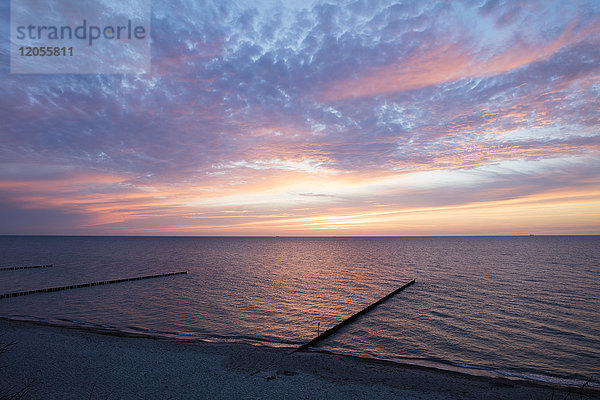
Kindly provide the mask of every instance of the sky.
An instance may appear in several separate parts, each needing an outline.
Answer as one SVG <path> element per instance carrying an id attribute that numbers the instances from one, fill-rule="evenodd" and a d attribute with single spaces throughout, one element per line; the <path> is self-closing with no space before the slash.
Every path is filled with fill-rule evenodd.
<path id="1" fill-rule="evenodd" d="M 503 1 L 499 0 L 427 1 L 350 0 L 346 1 L 241 1 L 153 0 L 151 16 L 151 71 L 143 74 L 10 74 L 10 8 L 7 0 L 0 5 L 0 234 L 336 236 L 417 235 L 600 234 L 600 1 Z"/>

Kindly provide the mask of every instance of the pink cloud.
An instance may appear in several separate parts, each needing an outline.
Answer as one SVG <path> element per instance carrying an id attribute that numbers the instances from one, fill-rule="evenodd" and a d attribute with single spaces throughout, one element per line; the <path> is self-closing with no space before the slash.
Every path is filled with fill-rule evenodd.
<path id="1" fill-rule="evenodd" d="M 562 48 L 590 38 L 600 32 L 600 19 L 596 19 L 596 24 L 592 24 L 581 30 L 575 32 L 576 21 L 569 24 L 557 38 L 543 45 L 522 41 L 486 58 L 476 54 L 456 43 L 444 43 L 430 47 L 425 47 L 393 63 L 374 69 L 365 75 L 357 78 L 339 80 L 330 85 L 319 97 L 323 102 L 332 102 L 363 97 L 370 97 L 412 90 L 466 78 L 495 76 L 519 68 L 537 61 L 547 60 Z"/>

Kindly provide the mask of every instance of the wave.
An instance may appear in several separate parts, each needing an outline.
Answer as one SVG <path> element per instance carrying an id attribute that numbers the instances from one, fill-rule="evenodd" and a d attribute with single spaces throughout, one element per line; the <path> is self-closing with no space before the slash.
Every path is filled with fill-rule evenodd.
<path id="1" fill-rule="evenodd" d="M 45 325 L 70 328 L 76 328 L 87 331 L 98 332 L 113 334 L 117 336 L 141 336 L 159 339 L 184 340 L 195 340 L 213 343 L 239 343 L 280 348 L 294 348 L 300 346 L 303 342 L 292 341 L 263 337 L 258 337 L 247 335 L 231 335 L 227 336 L 223 335 L 208 333 L 199 333 L 167 331 L 135 326 L 122 327 L 103 324 L 98 324 L 86 321 L 64 318 L 48 319 L 25 315 L 16 315 L 12 314 L 6 315 L 0 314 L 0 318 L 17 321 L 26 322 L 31 322 Z"/>
<path id="2" fill-rule="evenodd" d="M 402 365 L 406 365 L 422 367 L 441 371 L 452 372 L 474 376 L 491 378 L 495 379 L 504 378 L 512 380 L 553 385 L 565 387 L 580 388 L 583 386 L 594 388 L 600 388 L 600 382 L 591 379 L 558 377 L 535 372 L 525 371 L 512 371 L 494 368 L 458 363 L 440 359 L 432 358 L 396 357 L 389 357 L 371 353 L 346 351 L 337 347 L 335 349 L 319 348 L 314 348 L 310 350 L 331 354 L 334 354 L 387 361 Z"/>

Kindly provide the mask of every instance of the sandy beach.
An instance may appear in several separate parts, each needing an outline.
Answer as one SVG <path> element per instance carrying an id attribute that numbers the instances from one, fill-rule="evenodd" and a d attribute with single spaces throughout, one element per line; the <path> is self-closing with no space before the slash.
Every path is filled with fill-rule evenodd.
<path id="1" fill-rule="evenodd" d="M 290 350 L 238 344 L 223 344 L 177 341 L 119 335 L 0 319 L 0 342 L 13 344 L 0 357 L 1 391 L 14 391 L 28 387 L 28 398 L 37 399 L 258 399 L 338 399 L 361 398 L 402 399 L 537 399 L 566 398 L 568 389 L 507 380 L 471 376 L 374 360 L 312 352 L 303 352 L 290 354 Z M 586 398 L 598 398 L 598 394 L 585 390 Z M 574 396 L 579 396 L 579 389 L 570 389 Z"/>

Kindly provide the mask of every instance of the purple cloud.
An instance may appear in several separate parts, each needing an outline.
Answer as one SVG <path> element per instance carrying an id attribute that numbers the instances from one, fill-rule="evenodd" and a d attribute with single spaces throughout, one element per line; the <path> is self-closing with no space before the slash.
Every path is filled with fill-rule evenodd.
<path id="1" fill-rule="evenodd" d="M 39 171 L 30 171 L 38 181 L 59 179 L 45 175 L 44 167 L 83 171 L 90 176 L 115 176 L 110 190 L 130 197 L 152 185 L 160 191 L 179 186 L 164 196 L 173 196 L 173 209 L 191 203 L 184 188 L 213 188 L 224 196 L 236 184 L 280 186 L 276 171 L 326 171 L 333 174 L 385 176 L 418 171 L 471 171 L 513 160 L 534 161 L 575 157 L 597 160 L 600 144 L 598 90 L 600 83 L 600 6 L 595 2 L 433 2 L 400 2 L 368 0 L 316 3 L 312 8 L 289 8 L 270 13 L 233 2 L 183 1 L 152 3 L 152 73 L 141 75 L 25 75 L 9 74 L 8 41 L 0 47 L 2 81 L 0 107 L 3 127 L 0 133 L 0 181 L 6 210 L 31 207 L 34 189 L 15 184 L 14 165 L 39 165 Z M 498 194 L 498 199 L 569 186 L 567 181 L 550 179 L 545 175 L 510 173 L 506 178 L 491 174 L 477 187 Z M 412 190 L 407 202 L 394 202 L 399 193 L 392 190 L 385 204 L 429 204 L 437 189 Z M 370 193 L 345 197 L 313 190 L 298 191 L 303 197 L 347 199 L 349 207 L 364 204 Z M 569 181 L 590 179 L 589 170 L 576 163 L 560 164 Z M 447 191 L 435 205 L 463 203 L 473 191 L 462 197 L 460 188 Z M 151 215 L 123 200 L 118 224 L 127 225 L 126 209 L 142 218 Z M 10 19 L 8 6 L 0 6 L 2 32 L 9 36 Z M 5 232 L 17 232 L 18 220 L 29 221 L 31 211 L 22 211 Z M 106 196 L 107 186 L 90 185 L 85 190 Z M 54 208 L 60 216 L 70 207 L 67 202 Z M 170 214 L 170 204 L 150 202 Z M 87 218 L 83 205 L 76 218 Z M 68 217 L 74 227 L 82 222 Z M 41 206 L 39 213 L 52 213 Z"/>

